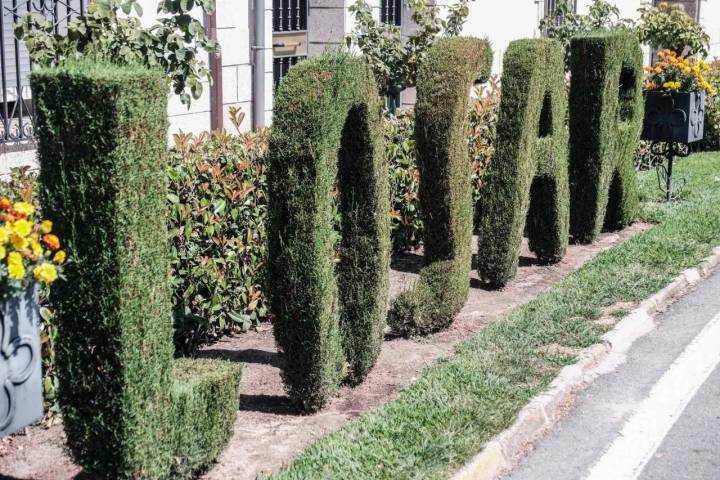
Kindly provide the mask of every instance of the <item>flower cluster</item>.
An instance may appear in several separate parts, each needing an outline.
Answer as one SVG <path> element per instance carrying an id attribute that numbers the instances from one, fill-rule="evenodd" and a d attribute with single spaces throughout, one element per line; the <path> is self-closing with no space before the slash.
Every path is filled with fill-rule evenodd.
<path id="1" fill-rule="evenodd" d="M 53 223 L 48 220 L 40 221 L 35 219 L 35 208 L 30 203 L 24 202 L 13 203 L 5 197 L 0 197 L 0 279 L 4 284 L 6 290 L 17 288 L 23 288 L 32 281 L 36 281 L 46 284 L 52 283 L 59 277 L 61 265 L 66 261 L 66 253 L 60 249 L 60 241 L 56 235 L 52 233 Z"/>
<path id="2" fill-rule="evenodd" d="M 667 49 L 658 53 L 658 60 L 654 66 L 645 66 L 645 90 L 665 93 L 680 92 L 684 93 L 704 90 L 713 97 L 717 94 L 716 90 L 706 79 L 703 74 L 709 70 L 709 66 L 704 60 L 697 60 L 691 56 L 685 58 L 670 50 Z"/>

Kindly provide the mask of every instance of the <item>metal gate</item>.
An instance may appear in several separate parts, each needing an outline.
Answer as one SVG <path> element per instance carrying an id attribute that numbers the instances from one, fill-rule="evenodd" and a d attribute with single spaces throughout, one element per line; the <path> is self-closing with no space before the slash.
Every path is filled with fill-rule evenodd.
<path id="1" fill-rule="evenodd" d="M 307 56 L 307 24 L 308 4 L 307 0 L 273 0 L 273 76 L 275 88 L 287 73 L 291 66 Z"/>
<path id="2" fill-rule="evenodd" d="M 56 34 L 64 33 L 68 22 L 85 10 L 86 0 L 1 0 L 0 19 L 0 144 L 4 144 L 32 140 L 33 131 L 32 122 L 33 101 L 28 79 L 31 68 L 28 52 L 23 42 L 17 40 L 14 35 L 13 24 L 18 23 L 26 12 L 38 12 L 52 20 Z"/>

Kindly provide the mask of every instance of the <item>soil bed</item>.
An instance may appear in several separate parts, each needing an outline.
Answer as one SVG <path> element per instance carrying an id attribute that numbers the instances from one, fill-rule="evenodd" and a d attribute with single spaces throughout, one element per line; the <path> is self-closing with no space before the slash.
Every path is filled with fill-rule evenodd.
<path id="1" fill-rule="evenodd" d="M 256 331 L 225 338 L 203 349 L 201 355 L 243 362 L 245 366 L 240 394 L 240 409 L 230 444 L 213 468 L 201 478 L 208 479 L 254 479 L 259 474 L 268 474 L 288 464 L 294 456 L 320 436 L 338 429 L 346 422 L 396 397 L 400 390 L 418 379 L 423 369 L 438 358 L 451 354 L 454 345 L 556 284 L 597 254 L 648 228 L 649 224 L 637 223 L 621 232 L 604 234 L 593 245 L 571 245 L 564 260 L 553 266 L 538 266 L 524 243 L 517 278 L 501 290 L 487 290 L 473 270 L 469 300 L 449 329 L 425 339 L 387 338 L 377 364 L 364 383 L 354 388 L 343 387 L 326 408 L 313 415 L 300 415 L 287 400 L 279 374 L 278 359 L 270 326 L 262 326 Z M 61 480 L 73 478 L 81 471 L 65 453 L 62 426 L 57 424 L 49 428 L 35 427 L 27 429 L 27 433 L 0 440 L 0 478 L 47 480 Z M 394 297 L 411 284 L 423 262 L 422 253 L 398 255 L 393 260 L 391 276 L 391 292 Z"/>

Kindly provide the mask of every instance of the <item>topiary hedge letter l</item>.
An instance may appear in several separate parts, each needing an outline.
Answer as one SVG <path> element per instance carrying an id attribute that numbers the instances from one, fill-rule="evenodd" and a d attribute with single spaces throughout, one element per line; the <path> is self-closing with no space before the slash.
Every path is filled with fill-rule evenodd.
<path id="1" fill-rule="evenodd" d="M 168 83 L 161 72 L 133 66 L 121 67 L 84 62 L 52 69 L 36 69 L 31 76 L 40 167 L 39 179 L 44 213 L 55 221 L 55 229 L 67 242 L 69 257 L 64 278 L 52 285 L 50 300 L 58 321 L 57 358 L 60 404 L 70 453 L 92 479 L 190 479 L 220 454 L 230 436 L 236 414 L 241 364 L 216 360 L 173 359 L 171 290 L 166 208 L 167 114 Z"/>
<path id="2" fill-rule="evenodd" d="M 570 135 L 571 223 L 570 231 L 575 242 L 584 243 L 592 242 L 604 227 L 613 230 L 625 227 L 634 220 L 639 204 L 636 175 L 634 169 L 634 155 L 639 141 L 644 112 L 642 89 L 642 51 L 636 35 L 631 33 L 600 33 L 571 39 Z"/>
<path id="3" fill-rule="evenodd" d="M 388 176 L 382 139 L 379 95 L 370 67 L 363 60 L 346 55 L 328 53 L 302 62 L 292 68 L 277 90 L 270 144 L 268 177 L 269 191 L 269 294 L 275 316 L 274 333 L 283 360 L 282 375 L 292 401 L 308 411 L 319 408 L 333 395 L 345 373 L 344 368 L 347 360 L 350 380 L 361 381 L 374 364 L 380 351 L 386 316 L 390 250 Z M 340 239 L 333 228 L 336 204 L 341 218 Z"/>
<path id="4" fill-rule="evenodd" d="M 560 42 L 545 39 L 527 39 L 512 42 L 505 53 L 501 103 L 497 129 L 497 144 L 495 157 L 486 172 L 485 183 L 479 203 L 478 268 L 480 277 L 497 286 L 503 285 L 516 274 L 524 228 L 527 224 L 530 248 L 542 263 L 557 262 L 564 256 L 568 244 L 569 196 L 567 150 L 567 135 L 564 123 L 567 101 L 564 79 L 563 52 Z"/>

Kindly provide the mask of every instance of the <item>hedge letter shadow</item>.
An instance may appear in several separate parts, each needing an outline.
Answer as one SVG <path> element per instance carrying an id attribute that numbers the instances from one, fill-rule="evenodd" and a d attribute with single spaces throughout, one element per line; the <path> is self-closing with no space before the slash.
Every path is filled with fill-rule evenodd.
<path id="1" fill-rule="evenodd" d="M 215 360 L 173 359 L 171 288 L 166 206 L 167 116 L 167 82 L 162 73 L 138 67 L 122 67 L 83 63 L 59 68 L 37 70 L 30 76 L 36 108 L 35 122 L 41 171 L 39 176 L 44 214 L 55 222 L 55 230 L 66 243 L 69 255 L 64 279 L 52 285 L 50 300 L 58 321 L 57 360 L 60 404 L 70 452 L 91 478 L 175 479 L 192 477 L 216 458 L 228 442 L 236 416 L 241 364 Z"/>
<path id="2" fill-rule="evenodd" d="M 524 229 L 527 228 L 530 248 L 541 263 L 555 263 L 565 255 L 568 243 L 569 201 L 567 146 L 568 137 L 564 123 L 567 101 L 564 78 L 563 51 L 560 42 L 546 39 L 512 41 L 505 54 L 503 70 L 502 93 L 498 122 L 496 154 L 485 176 L 485 183 L 478 206 L 478 271 L 480 277 L 495 286 L 502 286 L 516 275 Z"/>
<path id="3" fill-rule="evenodd" d="M 466 132 L 471 88 L 475 81 L 487 78 L 492 60 L 492 54 L 488 40 L 460 37 L 439 39 L 428 52 L 418 71 L 415 133 L 417 162 L 420 170 L 419 196 L 425 228 L 423 236 L 426 266 L 413 286 L 395 299 L 390 316 L 390 324 L 397 332 L 408 335 L 428 334 L 448 326 L 468 298 L 472 252 L 473 206 L 471 186 L 471 165 L 468 157 Z"/>
<path id="4" fill-rule="evenodd" d="M 574 242 L 589 243 L 595 240 L 603 227 L 610 230 L 621 229 L 633 222 L 637 213 L 639 201 L 633 160 L 640 136 L 644 112 L 642 89 L 642 52 L 637 36 L 630 33 L 600 33 L 571 39 L 570 135 L 571 221 L 570 231 Z"/>
<path id="5" fill-rule="evenodd" d="M 278 89 L 275 104 L 274 124 L 270 139 L 269 188 L 269 293 L 276 319 L 274 326 L 275 339 L 282 354 L 282 374 L 291 399 L 305 410 L 313 410 L 322 406 L 336 391 L 344 375 L 344 363 L 349 362 L 349 381 L 360 382 L 374 364 L 380 351 L 386 319 L 390 249 L 388 176 L 381 129 L 380 102 L 372 72 L 366 62 L 348 55 L 328 53 L 302 62 L 293 67 Z M 339 233 L 333 227 L 336 214 L 341 217 Z M 333 195 L 337 188 L 337 203 Z"/>

